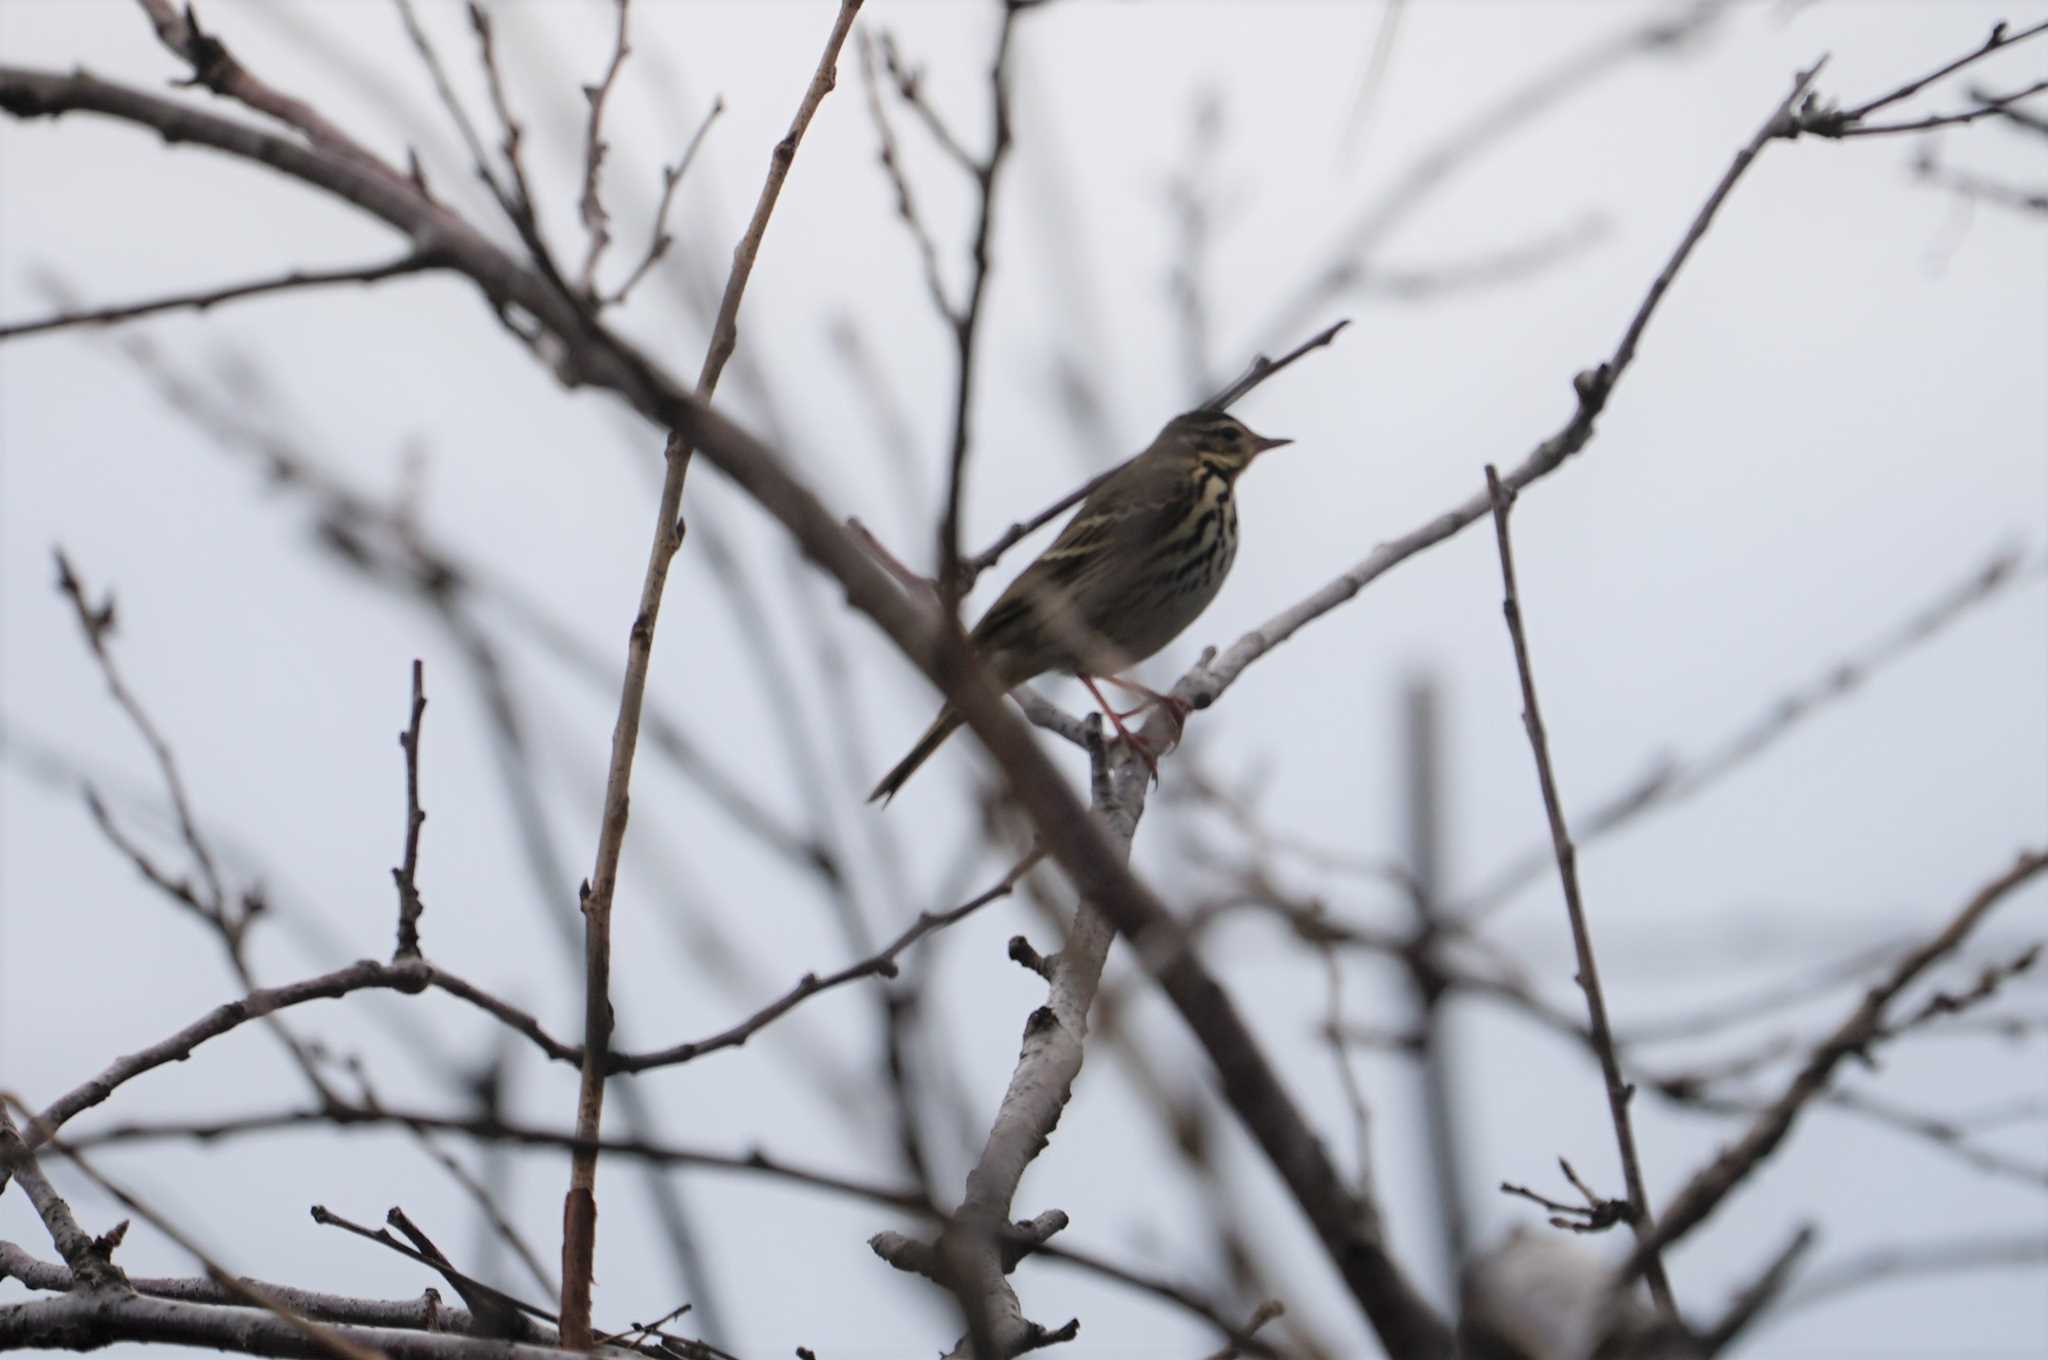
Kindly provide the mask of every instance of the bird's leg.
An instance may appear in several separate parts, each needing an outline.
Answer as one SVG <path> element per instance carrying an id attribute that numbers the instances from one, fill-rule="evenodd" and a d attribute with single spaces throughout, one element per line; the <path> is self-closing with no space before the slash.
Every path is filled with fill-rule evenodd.
<path id="1" fill-rule="evenodd" d="M 1141 738 L 1124 725 L 1123 718 L 1128 715 L 1119 713 L 1108 701 L 1097 686 L 1095 677 L 1081 673 L 1078 677 L 1089 690 L 1108 717 L 1122 740 L 1136 752 L 1145 763 L 1155 784 L 1159 777 L 1157 758 Z M 1104 677 L 1116 684 L 1115 677 Z"/>
<path id="2" fill-rule="evenodd" d="M 1141 695 L 1146 699 L 1145 703 L 1125 712 L 1122 716 L 1129 717 L 1153 705 L 1163 705 L 1175 721 L 1177 730 L 1184 728 L 1186 719 L 1193 712 L 1193 704 L 1169 694 L 1163 694 L 1119 676 L 1103 676 L 1108 682 L 1130 692 Z"/>

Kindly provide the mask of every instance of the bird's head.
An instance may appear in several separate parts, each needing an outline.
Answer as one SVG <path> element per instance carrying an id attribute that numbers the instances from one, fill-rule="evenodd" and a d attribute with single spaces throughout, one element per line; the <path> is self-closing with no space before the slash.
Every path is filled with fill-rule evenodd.
<path id="1" fill-rule="evenodd" d="M 1238 474 L 1261 453 L 1294 442 L 1288 439 L 1263 437 L 1253 432 L 1238 420 L 1224 412 L 1211 409 L 1198 409 L 1173 418 L 1163 430 L 1159 443 L 1176 448 L 1186 456 L 1222 464 L 1230 476 Z"/>

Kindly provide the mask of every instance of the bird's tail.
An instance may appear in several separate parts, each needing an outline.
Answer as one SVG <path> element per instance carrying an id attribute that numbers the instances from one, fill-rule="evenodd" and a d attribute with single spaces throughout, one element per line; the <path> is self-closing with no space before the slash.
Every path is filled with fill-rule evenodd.
<path id="1" fill-rule="evenodd" d="M 883 777 L 870 795 L 868 802 L 889 801 L 909 778 L 963 722 L 952 708 L 946 707 L 938 716 L 905 757 Z"/>

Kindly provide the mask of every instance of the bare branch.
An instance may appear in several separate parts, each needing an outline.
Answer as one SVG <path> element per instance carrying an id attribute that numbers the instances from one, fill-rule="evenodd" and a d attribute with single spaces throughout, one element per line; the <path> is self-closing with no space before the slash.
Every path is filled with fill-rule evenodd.
<path id="1" fill-rule="evenodd" d="M 1735 1343 L 1783 1291 L 1793 1271 L 1815 1240 L 1815 1229 L 1810 1225 L 1802 1225 L 1787 1244 L 1767 1265 L 1754 1281 L 1741 1290 L 1725 1314 L 1700 1337 L 1701 1346 L 1706 1356 L 1718 1355 Z"/>
<path id="2" fill-rule="evenodd" d="M 54 551 L 58 589 L 72 605 L 82 633 L 112 697 L 139 732 L 154 758 L 175 812 L 180 835 L 203 881 L 204 892 L 196 904 L 203 915 L 224 925 L 228 918 L 225 891 L 211 852 L 199 832 L 192 813 L 189 797 L 170 746 L 123 680 L 105 643 L 115 624 L 115 612 L 111 595 L 98 606 L 88 603 L 85 588 L 61 549 Z"/>
<path id="3" fill-rule="evenodd" d="M 1965 125 L 2002 113 L 2021 100 L 2048 90 L 2048 80 L 2043 80 L 2005 95 L 1984 98 L 1974 108 L 1954 113 L 1933 115 L 1902 122 L 1883 124 L 1866 124 L 1854 120 L 1854 116 L 1834 111 L 1822 111 L 1800 118 L 1800 130 L 1831 138 L 1846 138 L 1927 131 L 1944 127 Z"/>
<path id="4" fill-rule="evenodd" d="M 420 832 L 426 816 L 420 805 L 418 768 L 420 728 L 425 706 L 422 663 L 416 658 L 412 664 L 412 692 L 409 727 L 400 733 L 399 742 L 405 756 L 406 778 L 406 825 L 402 863 L 392 871 L 399 901 L 395 963 L 419 957 L 418 920 L 425 907 L 415 886 Z"/>
<path id="5" fill-rule="evenodd" d="M 1602 1070 L 1618 1154 L 1628 1194 L 1629 1221 L 1639 1239 L 1646 1239 L 1654 1221 L 1634 1137 L 1629 1106 L 1634 1091 L 1622 1076 L 1609 1023 L 1576 870 L 1576 856 L 1559 797 L 1536 691 L 1518 596 L 1508 524 L 1511 503 L 1493 466 L 1487 465 L 1486 478 L 1491 498 L 1504 593 L 1503 608 L 1520 682 L 1525 727 L 1533 755 L 1549 827 L 1577 961 L 1576 981 L 1585 996 L 1593 1046 Z M 1668 1316 L 1677 1317 L 1676 1305 L 1661 1261 L 1654 1252 L 1644 1252 L 1643 1275 L 1657 1304 Z"/>
<path id="6" fill-rule="evenodd" d="M 1009 896 L 1027 873 L 1043 859 L 1044 850 L 1033 850 L 990 888 L 954 908 L 941 912 L 923 912 L 881 951 L 829 975 L 806 974 L 790 991 L 738 1024 L 705 1039 L 643 1054 L 618 1054 L 610 1061 L 610 1072 L 633 1073 L 685 1063 L 720 1049 L 740 1046 L 760 1030 L 812 996 L 868 976 L 892 978 L 898 973 L 895 960 L 916 942 L 963 919 L 992 902 Z"/>
<path id="7" fill-rule="evenodd" d="M 412 252 L 384 264 L 321 270 L 291 270 L 274 277 L 245 283 L 182 293 L 135 303 L 84 310 L 69 310 L 33 321 L 0 325 L 0 341 L 67 328 L 110 324 L 188 308 L 203 312 L 218 304 L 275 293 L 343 284 L 371 284 L 398 277 L 445 268 L 447 262 L 428 253 Z"/>
<path id="8" fill-rule="evenodd" d="M 1870 1248 L 1816 1269 L 1785 1296 L 1779 1308 L 1764 1315 L 1768 1322 L 1855 1290 L 1900 1279 L 1933 1274 L 1987 1269 L 2048 1265 L 2048 1232 L 1970 1235 L 1931 1240 L 1919 1235 L 1906 1242 Z"/>
<path id="9" fill-rule="evenodd" d="M 597 85 L 581 87 L 589 108 L 584 147 L 585 172 L 578 212 L 590 238 L 578 281 L 579 290 L 595 306 L 600 302 L 595 279 L 600 257 L 611 242 L 608 213 L 599 194 L 601 170 L 609 148 L 602 136 L 603 109 L 630 51 L 628 40 L 629 0 L 615 0 L 616 26 L 612 53 L 605 72 Z M 660 236 L 658 211 L 656 238 Z M 663 208 L 669 195 L 664 191 Z"/>
<path id="10" fill-rule="evenodd" d="M 214 94 L 240 103 L 304 134 L 315 147 L 347 156 L 396 180 L 405 179 L 394 167 L 381 160 L 303 100 L 285 94 L 259 79 L 238 61 L 217 34 L 202 31 L 195 9 L 189 4 L 178 10 L 169 0 L 137 0 L 150 19 L 163 45 L 191 65 L 193 75 L 183 84 L 203 86 Z"/>
<path id="11" fill-rule="evenodd" d="M 1993 26 L 1983 44 L 1962 56 L 1896 88 L 1852 108 L 1822 114 L 1803 111 L 1799 119 L 1802 131 L 1822 131 L 1808 123 L 1832 124 L 1842 129 L 1858 123 L 1872 113 L 1909 98 L 1928 86 L 1985 57 L 2048 30 L 2048 20 L 2011 33 L 2006 23 L 2002 21 Z"/>
<path id="12" fill-rule="evenodd" d="M 936 309 L 951 324 L 957 324 L 957 315 L 947 298 L 939 267 L 936 243 L 930 230 L 917 210 L 905 171 L 899 159 L 897 142 L 880 97 L 879 82 L 875 69 L 874 43 L 863 30 L 860 43 L 860 54 L 867 105 L 878 136 L 878 159 L 895 192 L 897 211 L 910 233 L 917 248 L 927 288 Z"/>
<path id="13" fill-rule="evenodd" d="M 1995 904 L 2048 867 L 2048 852 L 2027 851 L 2010 868 L 1981 887 L 1942 931 L 1903 958 L 1884 981 L 1870 989 L 1850 1015 L 1815 1049 L 1778 1098 L 1756 1118 L 1742 1138 L 1693 1176 L 1672 1202 L 1652 1233 L 1639 1243 L 1618 1279 L 1632 1278 L 1652 1254 L 1672 1244 L 1703 1222 L 1737 1185 L 1778 1148 L 1804 1108 L 1824 1090 L 1842 1060 L 1862 1052 L 1881 1031 L 1888 1005 L 1923 972 L 1959 947 Z"/>
<path id="14" fill-rule="evenodd" d="M 647 250 L 616 291 L 601 300 L 604 306 L 623 304 L 634 287 L 667 253 L 673 242 L 666 225 L 675 190 L 693 162 L 713 123 L 725 109 L 723 97 L 715 99 L 676 163 L 662 168 L 663 187 L 657 203 Z"/>
<path id="15" fill-rule="evenodd" d="M 584 1049 L 577 1110 L 577 1134 L 588 1143 L 574 1152 L 564 1208 L 562 1328 L 563 1344 L 578 1350 L 591 1345 L 591 1291 L 595 1245 L 597 1151 L 612 1028 L 610 913 L 627 823 L 629 791 L 654 635 L 669 567 L 684 535 L 679 510 L 692 450 L 681 429 L 673 429 L 666 443 L 665 470 L 638 608 L 631 630 L 593 871 L 581 894 L 585 926 L 585 994 Z M 843 0 L 819 61 L 784 138 L 776 144 L 754 213 L 736 251 L 698 383 L 698 401 L 707 403 L 737 342 L 737 313 L 773 211 L 802 137 L 821 101 L 836 82 L 836 63 L 861 0 Z M 508 121 L 508 150 L 517 143 Z M 478 20 L 480 35 L 489 30 Z"/>
<path id="16" fill-rule="evenodd" d="M 11 1121 L 5 1118 L 5 1106 L 11 1103 L 31 1121 L 30 1134 L 63 1152 L 72 1165 L 96 1186 L 196 1260 L 213 1278 L 240 1295 L 240 1303 L 264 1310 L 301 1338 L 312 1354 L 332 1356 L 342 1360 L 380 1360 L 379 1352 L 358 1345 L 332 1328 L 298 1314 L 288 1304 L 242 1282 L 188 1236 L 132 1192 L 105 1177 L 79 1151 L 56 1138 L 53 1130 L 36 1126 L 34 1112 L 15 1097 L 0 1092 L 0 1128 L 12 1135 Z M 136 1297 L 123 1276 L 114 1290 L 88 1289 L 79 1296 L 91 1301 L 108 1303 Z M 67 1257 L 67 1262 L 80 1277 L 91 1281 L 90 1267 Z M 23 1165 L 33 1175 L 33 1161 L 26 1161 Z"/>
<path id="17" fill-rule="evenodd" d="M 33 1151 L 18 1133 L 5 1098 L 0 1098 L 0 1166 L 18 1182 L 69 1269 L 93 1292 L 117 1295 L 130 1289 L 125 1273 L 113 1262 L 111 1249 L 100 1244 L 79 1225 L 67 1202 L 44 1176 Z"/>
<path id="18" fill-rule="evenodd" d="M 1696 755 L 1658 761 L 1640 780 L 1601 801 L 1580 823 L 1576 836 L 1582 846 L 1624 827 L 1646 813 L 1675 806 L 1708 789 L 1768 751 L 1802 723 L 1862 688 L 1879 670 L 1908 655 L 1974 609 L 2012 586 L 2044 578 L 2039 564 L 2027 571 L 2024 550 L 2011 545 L 1996 550 L 1988 560 L 1866 645 L 1832 661 L 1764 706 L 1757 715 Z M 1533 847 L 1512 859 L 1465 899 L 1457 914 L 1461 925 L 1469 929 L 1497 909 L 1552 863 L 1548 846 Z"/>
<path id="19" fill-rule="evenodd" d="M 1769 141 L 1784 135 L 1790 113 L 1819 70 L 1819 63 L 1796 76 L 1791 90 L 1747 144 L 1740 149 L 1641 302 L 1609 359 L 1575 377 L 1576 406 L 1566 424 L 1544 441 L 1502 479 L 1507 491 L 1517 493 L 1551 473 L 1587 445 L 1608 399 L 1634 359 L 1636 347 L 1666 292 L 1747 168 Z M 1172 692 L 1198 709 L 1210 706 L 1247 667 L 1308 624 L 1330 612 L 1398 564 L 1457 533 L 1491 511 L 1490 495 L 1483 491 L 1402 537 L 1383 543 L 1355 567 L 1239 639 L 1211 662 L 1200 664 L 1183 676 Z"/>

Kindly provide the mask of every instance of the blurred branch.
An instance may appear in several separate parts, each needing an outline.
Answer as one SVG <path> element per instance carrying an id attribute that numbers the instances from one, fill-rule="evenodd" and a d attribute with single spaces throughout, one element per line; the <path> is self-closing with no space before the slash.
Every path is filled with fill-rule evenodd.
<path id="1" fill-rule="evenodd" d="M 446 261 L 428 252 L 414 251 L 382 264 L 322 270 L 290 270 L 281 275 L 257 281 L 171 295 L 136 303 L 92 309 L 65 311 L 32 321 L 0 325 L 0 341 L 73 327 L 105 325 L 187 308 L 204 312 L 218 304 L 263 295 L 343 284 L 371 284 L 394 278 L 446 268 Z"/>
<path id="2" fill-rule="evenodd" d="M 180 9 L 167 0 L 138 0 L 164 46 L 189 64 L 193 75 L 179 84 L 202 86 L 217 96 L 238 102 L 303 134 L 313 146 L 351 158 L 367 168 L 402 183 L 407 178 L 372 153 L 302 99 L 285 94 L 261 80 L 240 63 L 217 34 L 202 31 L 195 8 L 189 4 Z"/>
<path id="3" fill-rule="evenodd" d="M 615 291 L 601 299 L 601 306 L 622 305 L 635 286 L 667 253 L 674 241 L 666 225 L 675 190 L 693 162 L 713 123 L 725 109 L 723 97 L 715 98 L 675 165 L 662 167 L 662 191 L 656 204 L 647 250 Z"/>
<path id="4" fill-rule="evenodd" d="M 611 56 L 599 83 L 581 87 L 589 108 L 584 143 L 584 180 L 578 203 L 579 214 L 588 235 L 588 245 L 578 279 L 578 288 L 593 307 L 599 305 L 600 297 L 595 280 L 600 257 L 611 243 L 610 216 L 601 199 L 600 176 L 610 146 L 602 137 L 604 107 L 631 50 L 628 38 L 629 0 L 614 0 L 616 24 Z M 661 237 L 659 214 L 654 239 Z M 669 195 L 663 193 L 664 209 Z"/>
<path id="5" fill-rule="evenodd" d="M 1791 112 L 1819 70 L 1819 63 L 1795 76 L 1791 90 L 1736 155 L 1637 308 L 1610 358 L 1573 378 L 1576 406 L 1563 427 L 1542 442 L 1502 479 L 1507 492 L 1517 493 L 1554 471 L 1591 441 L 1601 411 L 1634 360 L 1636 349 L 1662 299 L 1748 166 L 1771 140 L 1785 136 Z M 1490 512 L 1491 498 L 1484 490 L 1404 536 L 1381 544 L 1357 566 L 1250 632 L 1212 660 L 1192 668 L 1176 685 L 1172 694 L 1199 709 L 1212 705 L 1246 668 L 1308 624 L 1335 609 L 1397 564 L 1447 539 Z"/>
<path id="6" fill-rule="evenodd" d="M 1994 1268 L 2048 1265 L 2048 1233 L 1965 1234 L 1931 1241 L 1923 1237 L 1861 1251 L 1815 1269 L 1795 1288 L 1786 1293 L 1778 1307 L 1763 1316 L 1771 1322 L 1845 1293 L 1875 1285 L 1920 1276 Z"/>
<path id="7" fill-rule="evenodd" d="M 1812 1225 L 1802 1225 L 1779 1253 L 1773 1257 L 1756 1279 L 1741 1290 L 1724 1315 L 1701 1336 L 1702 1349 L 1707 1357 L 1721 1354 L 1736 1342 L 1782 1293 L 1793 1271 L 1814 1242 L 1816 1234 Z"/>
<path id="8" fill-rule="evenodd" d="M 923 912 L 881 951 L 829 975 L 805 974 L 791 990 L 740 1023 L 705 1039 L 641 1054 L 613 1054 L 608 1067 L 612 1073 L 635 1073 L 688 1062 L 709 1053 L 742 1045 L 756 1033 L 810 997 L 865 977 L 893 978 L 897 973 L 896 959 L 918 941 L 963 919 L 990 903 L 1010 895 L 1019 881 L 1043 858 L 1042 850 L 1034 850 L 987 890 L 956 907 L 942 912 Z"/>
<path id="9" fill-rule="evenodd" d="M 96 1077 L 58 1098 L 37 1115 L 28 1135 L 32 1149 L 43 1141 L 39 1130 L 55 1131 L 78 1114 L 104 1102 L 125 1082 L 168 1063 L 183 1061 L 200 1045 L 254 1019 L 315 1000 L 332 999 L 367 990 L 393 990 L 413 996 L 432 986 L 471 1003 L 531 1040 L 556 1061 L 577 1062 L 579 1053 L 551 1038 L 531 1016 L 418 958 L 390 964 L 365 959 L 346 967 L 286 985 L 253 991 L 241 999 L 220 1005 L 162 1041 L 117 1059 Z"/>
<path id="10" fill-rule="evenodd" d="M 1741 1139 L 1693 1176 L 1670 1204 L 1653 1232 L 1640 1243 L 1616 1279 L 1632 1279 L 1654 1253 L 1676 1242 L 1700 1224 L 1783 1141 L 1805 1106 L 1824 1091 L 1836 1068 L 1848 1057 L 1862 1055 L 1881 1033 L 1889 1004 L 1923 972 L 1959 947 L 1995 904 L 2048 867 L 2048 852 L 2023 852 L 2014 865 L 1981 887 L 1943 930 L 1902 959 L 1882 982 L 1870 989 L 1850 1015 L 1814 1050 L 1777 1099 L 1753 1123 Z"/>
<path id="11" fill-rule="evenodd" d="M 399 734 L 399 743 L 405 755 L 406 783 L 406 825 L 402 863 L 391 871 L 399 898 L 397 938 L 394 962 L 419 957 L 418 921 L 425 908 L 415 884 L 420 833 L 426 816 L 420 805 L 418 764 L 421 723 L 426 705 L 423 687 L 423 665 L 415 658 L 411 670 L 412 693 L 409 726 Z"/>
<path id="12" fill-rule="evenodd" d="M 1628 1110 L 1634 1091 L 1623 1079 L 1611 1031 L 1576 870 L 1576 856 L 1559 797 L 1539 705 L 1519 602 L 1509 531 L 1510 501 L 1493 466 L 1486 467 L 1503 587 L 1503 609 L 1519 676 L 1525 728 L 1534 759 L 1549 827 L 1577 962 L 1576 981 L 1585 996 L 1591 1038 L 1604 1078 L 1609 1111 L 1628 1197 L 1628 1219 L 1640 1243 L 1647 1243 L 1654 1220 Z M 1678 1313 L 1663 1263 L 1653 1249 L 1641 1250 L 1643 1276 L 1659 1309 L 1675 1319 Z"/>
<path id="13" fill-rule="evenodd" d="M 1914 131 L 1973 121 L 1996 112 L 1997 107 L 2048 89 L 2048 80 L 2009 95 L 1980 101 L 1979 108 L 1956 115 L 1940 115 L 1902 123 L 1870 125 L 1862 121 L 1873 113 L 1913 96 L 1926 87 L 1987 56 L 2048 31 L 2048 19 L 2013 33 L 2004 21 L 1994 24 L 1983 44 L 1960 57 L 1890 91 L 1845 110 L 1815 100 L 1802 104 L 1794 118 L 1794 135 L 1802 132 L 1830 138 Z"/>
<path id="14" fill-rule="evenodd" d="M 1266 343 L 1303 325 L 1336 294 L 1352 286 L 1384 243 L 1459 173 L 1495 145 L 1534 125 L 1541 117 L 1641 54 L 1676 50 L 1706 30 L 1728 6 L 1725 0 L 1688 0 L 1645 19 L 1637 19 L 1571 53 L 1491 102 L 1479 107 L 1412 158 L 1385 190 L 1366 203 L 1346 224 L 1328 260 L 1315 266 L 1256 333 Z"/>
<path id="15" fill-rule="evenodd" d="M 298 1338 L 298 1344 L 277 1350 L 275 1354 L 328 1355 L 341 1360 L 381 1360 L 377 1351 L 359 1345 L 335 1329 L 298 1314 L 290 1305 L 242 1282 L 161 1213 L 127 1189 L 105 1177 L 75 1148 L 56 1138 L 53 1130 L 37 1126 L 33 1111 L 9 1093 L 0 1093 L 0 1135 L 12 1135 L 12 1121 L 5 1116 L 5 1105 L 12 1104 L 30 1120 L 30 1134 L 62 1152 L 75 1169 L 100 1190 L 196 1260 L 211 1277 L 238 1294 L 240 1303 L 266 1312 Z M 96 1276 L 91 1264 L 67 1257 L 67 1263 L 89 1286 L 80 1294 L 85 1300 L 112 1309 L 137 1300 L 124 1275 Z M 111 1252 L 125 1234 L 125 1225 L 91 1244 L 94 1253 L 112 1271 Z M 6 1315 L 17 1309 L 0 1310 L 0 1349 L 9 1349 Z M 26 1189 L 34 1170 L 33 1158 L 20 1163 Z M 20 1147 L 19 1142 L 9 1137 L 7 1142 Z"/>
<path id="16" fill-rule="evenodd" d="M 1912 164 L 1913 174 L 1922 181 L 1955 194 L 1971 202 L 1986 202 L 2014 210 L 2036 214 L 2048 214 L 2048 189 L 2028 189 L 1967 171 L 1950 168 L 1942 164 L 1931 149 L 1923 148 Z"/>
<path id="17" fill-rule="evenodd" d="M 1773 747 L 1799 725 L 1859 690 L 1875 674 L 1945 631 L 1952 624 L 2012 586 L 2044 577 L 2040 565 L 2025 571 L 2025 550 L 2009 545 L 1867 645 L 1833 661 L 1817 673 L 1778 696 L 1751 719 L 1693 757 L 1665 757 L 1631 785 L 1607 797 L 1582 819 L 1577 838 L 1582 846 L 1614 832 L 1647 813 L 1673 807 L 1698 795 Z M 1490 915 L 1551 864 L 1547 848 L 1531 847 L 1486 878 L 1455 912 L 1460 925 L 1469 928 Z"/>

